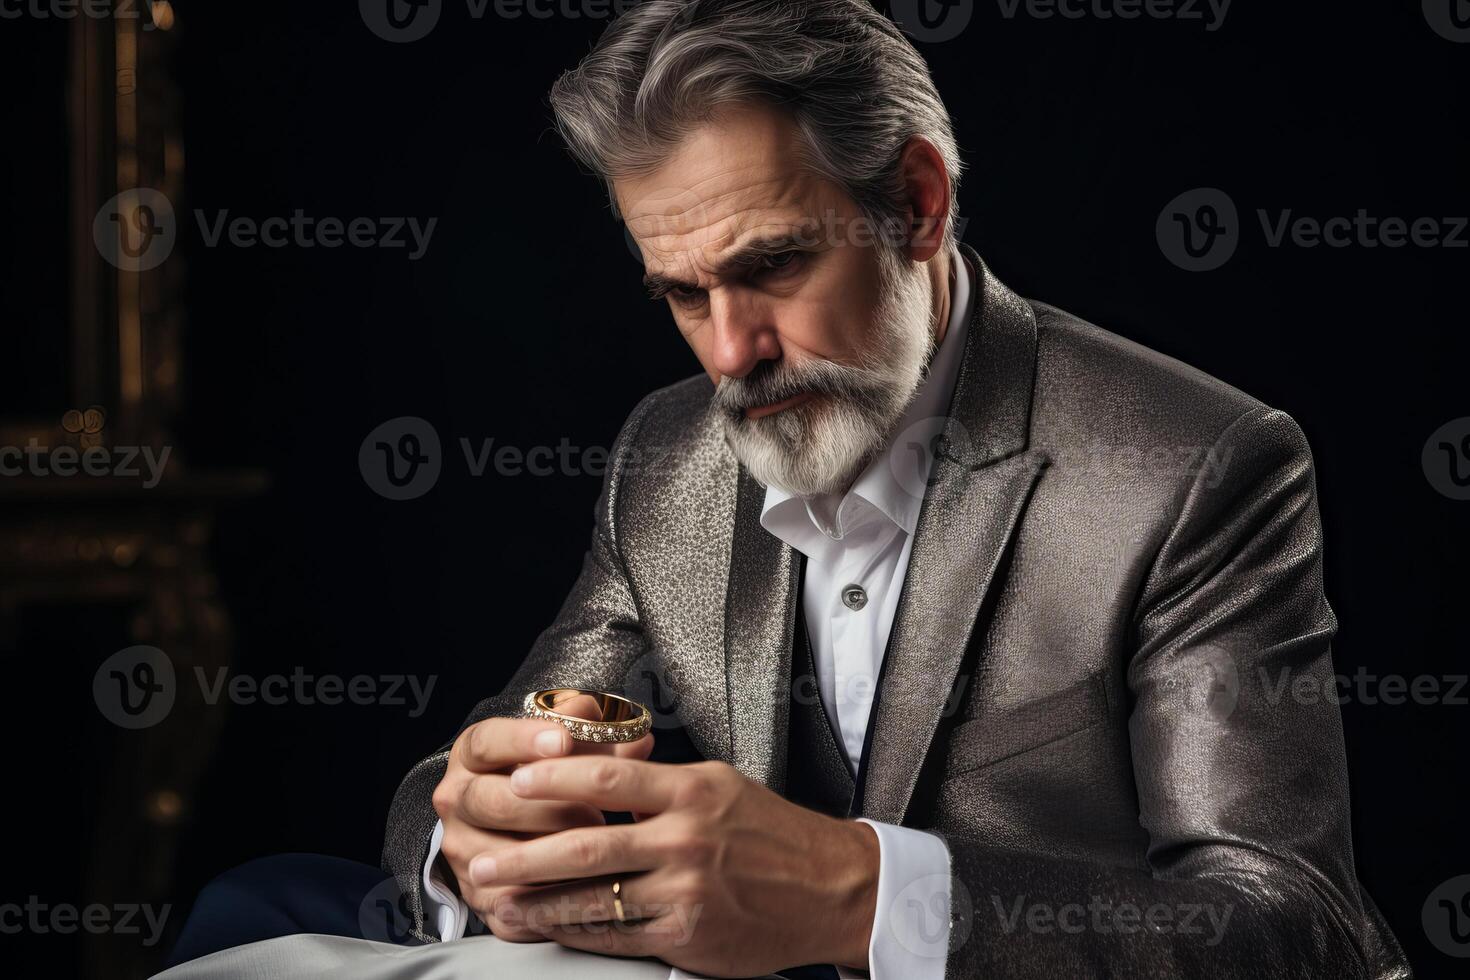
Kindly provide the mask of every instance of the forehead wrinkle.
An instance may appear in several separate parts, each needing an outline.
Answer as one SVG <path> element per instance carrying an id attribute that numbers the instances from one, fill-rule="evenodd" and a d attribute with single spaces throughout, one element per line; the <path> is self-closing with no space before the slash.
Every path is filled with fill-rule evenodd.
<path id="1" fill-rule="evenodd" d="M 711 228 L 708 240 L 683 248 L 661 248 L 658 243 L 664 239 L 680 237 L 673 233 L 657 235 L 645 240 L 651 254 L 659 260 L 659 268 L 650 274 L 672 280 L 679 279 L 675 268 L 692 266 L 695 273 L 715 280 L 760 252 L 759 242 L 776 242 L 783 238 L 795 238 L 808 232 L 810 223 L 816 219 L 803 208 L 788 214 L 772 213 L 772 208 L 753 207 L 734 211 L 720 218 L 718 235 Z M 678 280 L 686 285 L 699 286 L 699 281 Z"/>
<path id="2" fill-rule="evenodd" d="M 624 221 L 632 228 L 637 223 L 652 222 L 656 228 L 650 239 L 697 234 L 702 229 L 711 229 L 730 222 L 739 223 L 745 215 L 791 207 L 800 196 L 799 189 L 790 182 L 772 178 L 756 183 L 726 190 L 662 213 L 655 211 L 628 214 Z M 786 193 L 776 195 L 774 200 L 768 202 L 739 199 L 750 195 L 753 189 L 766 184 L 773 184 L 791 189 Z M 733 236 L 728 234 L 708 238 L 701 247 L 713 245 Z"/>
<path id="3" fill-rule="evenodd" d="M 773 168 L 722 159 L 715 163 L 716 169 L 675 190 L 680 175 L 677 158 L 658 172 L 658 182 L 663 185 L 639 196 L 625 212 L 625 223 L 634 231 L 651 224 L 651 234 L 636 237 L 649 256 L 647 280 L 662 280 L 697 289 L 703 282 L 716 281 L 735 264 L 748 241 L 801 231 L 816 218 L 814 212 L 835 205 L 826 183 L 800 168 L 779 167 L 777 173 L 766 175 Z"/>
<path id="4" fill-rule="evenodd" d="M 712 257 L 708 253 L 711 246 L 706 246 L 684 253 L 697 274 L 693 280 L 682 278 L 680 273 L 671 271 L 671 267 L 682 265 L 676 258 L 672 261 L 661 261 L 660 269 L 648 272 L 643 279 L 647 285 L 663 282 L 690 287 L 701 287 L 705 281 L 716 285 L 732 270 L 742 268 L 758 257 L 776 251 L 789 242 L 795 242 L 804 229 L 805 222 L 797 219 L 766 221 L 744 232 L 725 235 L 718 241 L 728 241 L 728 245 Z"/>

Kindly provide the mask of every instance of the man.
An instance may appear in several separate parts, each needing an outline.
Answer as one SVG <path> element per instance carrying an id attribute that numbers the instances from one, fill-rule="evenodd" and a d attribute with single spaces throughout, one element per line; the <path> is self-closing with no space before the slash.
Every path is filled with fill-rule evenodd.
<path id="1" fill-rule="evenodd" d="M 1354 876 L 1340 717 L 1332 699 L 1292 697 L 1293 680 L 1328 681 L 1335 620 L 1322 592 L 1320 531 L 1310 451 L 1293 420 L 1217 380 L 1008 290 L 954 233 L 961 165 L 947 112 L 916 50 L 863 0 L 650 0 L 612 23 L 593 51 L 552 89 L 558 127 L 578 159 L 602 177 L 643 258 L 651 295 L 665 302 L 704 373 L 647 396 L 626 423 L 612 452 L 588 555 L 571 595 L 504 692 L 479 704 L 453 743 L 409 772 L 391 810 L 384 863 L 405 893 L 413 937 L 428 944 L 478 931 L 720 976 L 867 971 L 875 980 L 1031 975 L 1407 976 L 1401 951 Z M 518 717 L 528 692 L 565 687 L 642 695 L 660 716 L 657 737 L 599 752 L 580 751 L 557 724 Z M 609 959 L 580 959 L 569 968 L 594 975 Z"/>

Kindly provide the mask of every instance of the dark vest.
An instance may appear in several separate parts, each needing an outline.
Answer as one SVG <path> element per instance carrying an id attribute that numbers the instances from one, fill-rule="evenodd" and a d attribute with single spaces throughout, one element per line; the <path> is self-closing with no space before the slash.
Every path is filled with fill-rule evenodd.
<path id="1" fill-rule="evenodd" d="M 784 797 L 803 806 L 840 818 L 858 815 L 857 781 L 853 777 L 842 749 L 838 731 L 820 696 L 813 654 L 800 597 L 805 571 L 804 557 L 798 587 L 798 606 L 795 617 L 791 662 L 792 668 L 787 763 Z"/>
<path id="2" fill-rule="evenodd" d="M 862 761 L 856 781 L 849 770 L 836 728 L 821 699 L 816 678 L 814 658 L 800 601 L 805 571 L 805 560 L 803 556 L 798 582 L 798 605 L 794 622 L 789 692 L 790 699 L 786 773 L 782 795 L 798 804 L 840 818 L 861 817 L 862 791 L 877 705 L 876 697 L 870 713 Z M 652 760 L 674 764 L 698 761 L 704 759 L 683 727 L 657 731 Z M 618 822 L 630 818 L 617 814 Z"/>
<path id="3" fill-rule="evenodd" d="M 795 803 L 840 818 L 857 816 L 861 801 L 860 787 L 865 770 L 860 769 L 858 779 L 854 780 L 841 747 L 839 734 L 820 697 L 813 654 L 801 600 L 806 561 L 803 556 L 799 579 L 791 661 L 791 702 L 789 719 L 785 797 Z M 780 975 L 796 980 L 837 980 L 837 972 L 830 964 L 782 970 Z M 868 735 L 871 739 L 871 715 Z"/>

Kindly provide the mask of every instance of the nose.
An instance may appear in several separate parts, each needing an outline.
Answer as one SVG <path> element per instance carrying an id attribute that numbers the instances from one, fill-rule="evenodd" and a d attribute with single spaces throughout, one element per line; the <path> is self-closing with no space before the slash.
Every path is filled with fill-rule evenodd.
<path id="1" fill-rule="evenodd" d="M 713 332 L 712 365 L 721 376 L 741 378 L 749 374 L 761 360 L 778 360 L 781 356 L 781 347 L 773 316 L 768 308 L 747 292 L 728 288 L 716 288 L 709 292 L 709 314 Z"/>

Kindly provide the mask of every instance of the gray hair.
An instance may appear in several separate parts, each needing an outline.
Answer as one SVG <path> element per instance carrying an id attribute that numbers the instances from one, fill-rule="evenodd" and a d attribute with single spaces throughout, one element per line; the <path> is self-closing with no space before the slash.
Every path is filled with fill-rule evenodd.
<path id="1" fill-rule="evenodd" d="M 613 178 L 651 172 L 692 128 L 709 119 L 722 107 L 763 102 L 788 113 L 801 133 L 803 162 L 819 175 L 837 183 L 879 229 L 893 228 L 905 215 L 905 191 L 900 164 L 901 150 L 912 136 L 932 143 L 945 162 L 950 180 L 950 206 L 943 245 L 953 244 L 961 163 L 949 115 L 920 54 L 898 28 L 865 0 L 646 0 L 611 23 L 583 62 L 557 79 L 550 96 L 557 128 L 574 156 L 604 180 L 616 215 Z"/>

